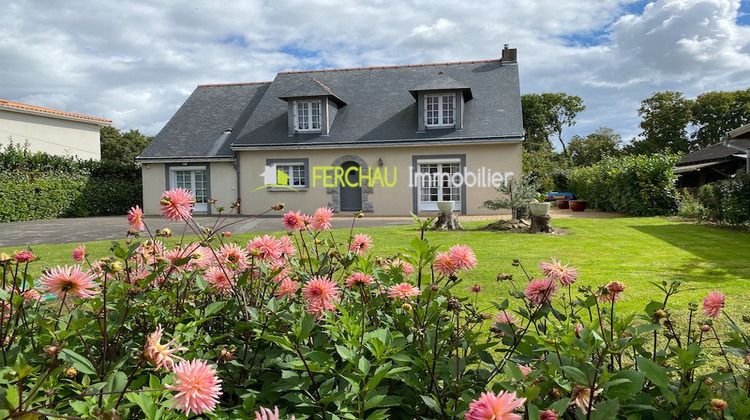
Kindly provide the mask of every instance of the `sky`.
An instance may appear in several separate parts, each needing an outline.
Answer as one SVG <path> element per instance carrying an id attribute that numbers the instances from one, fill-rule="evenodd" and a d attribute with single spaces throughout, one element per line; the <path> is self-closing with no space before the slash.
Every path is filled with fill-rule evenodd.
<path id="1" fill-rule="evenodd" d="M 640 133 L 637 111 L 641 101 L 658 91 L 675 90 L 692 99 L 707 91 L 730 91 L 750 88 L 750 0 L 449 0 L 263 0 L 227 1 L 205 0 L 124 1 L 120 0 L 4 0 L 0 6 L 0 98 L 109 119 L 122 131 L 137 129 L 147 135 L 156 135 L 199 84 L 269 81 L 280 71 L 498 59 L 505 43 L 517 49 L 522 93 L 562 92 L 581 97 L 587 109 L 577 117 L 577 125 L 562 131 L 566 142 L 574 135 L 584 136 L 603 126 L 612 128 L 627 142 Z"/>

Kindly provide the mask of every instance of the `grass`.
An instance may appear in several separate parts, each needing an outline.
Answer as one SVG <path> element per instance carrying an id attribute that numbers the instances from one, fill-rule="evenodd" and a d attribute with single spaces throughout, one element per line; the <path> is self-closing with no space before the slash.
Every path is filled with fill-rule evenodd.
<path id="1" fill-rule="evenodd" d="M 597 286 L 615 280 L 622 282 L 627 286 L 623 300 L 617 305 L 626 312 L 641 311 L 649 301 L 664 299 L 660 291 L 649 282 L 682 281 L 681 292 L 672 298 L 670 307 L 684 312 L 688 302 L 700 302 L 709 291 L 719 290 L 727 295 L 726 311 L 736 318 L 750 310 L 750 295 L 747 291 L 750 284 L 750 236 L 745 233 L 728 231 L 659 217 L 643 218 L 626 217 L 609 219 L 556 219 L 553 226 L 570 231 L 570 235 L 536 235 L 468 230 L 459 232 L 427 232 L 427 239 L 445 249 L 454 244 L 468 244 L 475 252 L 479 262 L 477 269 L 463 276 L 463 287 L 478 284 L 484 288 L 478 301 L 482 307 L 492 301 L 499 302 L 508 297 L 509 283 L 496 283 L 497 274 L 503 272 L 513 275 L 517 284 L 526 284 L 520 268 L 511 266 L 513 259 L 519 259 L 533 276 L 539 276 L 538 264 L 553 257 L 580 268 L 579 284 Z M 375 256 L 390 256 L 403 251 L 419 232 L 414 226 L 393 226 L 378 228 L 355 228 L 355 232 L 370 234 L 373 239 Z M 42 268 L 72 263 L 71 253 L 77 244 L 33 246 L 34 252 L 43 259 L 32 265 L 32 275 L 37 276 Z M 109 255 L 110 241 L 86 243 L 92 259 Z M 235 234 L 232 239 L 244 243 L 258 234 Z M 489 222 L 463 222 L 466 229 L 475 229 Z M 346 240 L 348 229 L 333 232 L 339 240 Z M 3 248 L 0 252 L 12 252 L 15 248 Z"/>

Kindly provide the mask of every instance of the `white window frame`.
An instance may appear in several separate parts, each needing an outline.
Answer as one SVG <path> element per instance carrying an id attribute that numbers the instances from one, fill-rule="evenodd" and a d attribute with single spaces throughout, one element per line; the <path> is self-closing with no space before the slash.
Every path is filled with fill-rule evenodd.
<path id="1" fill-rule="evenodd" d="M 289 162 L 278 162 L 271 165 L 275 175 L 279 169 L 280 170 L 289 176 L 289 182 L 288 186 L 297 189 L 301 189 L 308 188 L 307 171 L 305 162 L 301 161 Z M 287 187 L 279 185 L 279 186 L 274 187 L 278 189 Z M 274 179 L 276 184 L 280 184 L 278 179 Z"/>
<path id="2" fill-rule="evenodd" d="M 294 127 L 296 132 L 321 132 L 322 128 L 322 102 L 319 98 L 318 100 L 302 100 L 294 101 L 293 107 L 294 117 Z M 317 108 L 317 113 L 315 112 L 314 108 Z"/>
<path id="3" fill-rule="evenodd" d="M 209 184 L 208 171 L 206 166 L 174 166 L 170 168 L 170 185 L 174 188 L 184 188 L 192 191 L 196 198 L 196 202 L 194 207 L 194 211 L 199 212 L 208 212 L 209 190 Z M 197 187 L 196 172 L 203 172 L 203 181 L 205 194 L 200 195 Z M 190 180 L 189 185 L 182 184 L 178 182 L 178 173 L 187 171 L 190 175 Z"/>
<path id="4" fill-rule="evenodd" d="M 456 124 L 456 103 L 457 101 L 455 93 L 437 93 L 433 94 L 425 94 L 424 104 L 424 116 L 425 126 L 428 128 L 435 128 L 454 127 Z M 432 98 L 437 99 L 437 109 L 430 109 L 432 104 L 430 103 Z M 437 116 L 430 115 L 431 112 L 437 112 Z M 450 97 L 450 101 L 446 100 Z"/>
<path id="5" fill-rule="evenodd" d="M 460 185 L 453 185 L 451 176 L 444 176 L 439 179 L 431 177 L 426 180 L 420 177 L 415 177 L 418 183 L 417 188 L 418 211 L 438 211 L 437 201 L 455 201 L 454 209 L 459 211 L 462 207 L 462 189 Z M 417 166 L 416 170 L 419 174 L 423 172 L 423 167 L 427 165 L 435 165 L 436 173 L 462 173 L 461 159 L 448 158 L 450 159 L 421 159 L 417 160 Z M 449 167 L 455 167 L 455 171 L 447 172 L 443 171 Z M 436 200 L 431 199 L 436 194 Z M 422 183 L 426 181 L 428 185 Z M 436 191 L 429 191 L 432 189 Z"/>

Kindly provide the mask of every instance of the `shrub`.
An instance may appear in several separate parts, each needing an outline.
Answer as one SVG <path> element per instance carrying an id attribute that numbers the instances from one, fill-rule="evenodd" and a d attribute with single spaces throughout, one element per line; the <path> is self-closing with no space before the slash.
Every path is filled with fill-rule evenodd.
<path id="1" fill-rule="evenodd" d="M 750 221 L 750 174 L 746 174 L 733 179 L 704 185 L 699 190 L 699 199 L 705 210 L 706 218 L 710 220 L 721 222 L 733 225 L 739 225 Z"/>
<path id="2" fill-rule="evenodd" d="M 402 252 L 387 259 L 370 256 L 371 239 L 353 232 L 340 241 L 328 232 L 331 211 L 320 208 L 312 217 L 291 211 L 281 219 L 289 234 L 278 238 L 266 235 L 242 244 L 230 242 L 231 234 L 219 234 L 228 219 L 220 217 L 214 230 L 198 226 L 190 217 L 191 200 L 182 190 L 163 195 L 164 213 L 172 219 L 183 219 L 200 237 L 196 243 L 181 239 L 170 249 L 161 242 L 170 232 L 113 245 L 113 256 L 89 262 L 84 248 L 78 246 L 71 255 L 79 265 L 49 269 L 37 280 L 25 274 L 36 258 L 30 250 L 0 256 L 3 288 L 0 292 L 0 415 L 4 418 L 76 417 L 169 419 L 204 413 L 212 418 L 265 418 L 277 412 L 308 419 L 516 418 L 508 413 L 523 410 L 525 418 L 620 419 L 705 418 L 717 413 L 732 419 L 750 416 L 747 386 L 750 341 L 724 310 L 724 296 L 714 291 L 704 300 L 702 317 L 696 304 L 691 305 L 685 326 L 679 325 L 667 302 L 680 289 L 677 282 L 656 285 L 664 294 L 638 314 L 619 314 L 616 302 L 628 292 L 620 282 L 574 290 L 579 271 L 555 260 L 541 264 L 538 277 L 514 260 L 524 279 L 501 273 L 497 278 L 511 286 L 511 297 L 488 308 L 478 308 L 476 296 L 483 291 L 477 284 L 460 294 L 460 276 L 478 263 L 469 247 L 457 245 L 442 253 L 424 237 L 430 222 L 419 221 L 419 233 Z M 721 341 L 715 326 L 724 315 L 731 327 L 729 339 Z M 131 210 L 128 221 L 137 229 L 143 220 L 139 209 Z M 704 367 L 708 357 L 718 352 L 721 362 L 717 369 Z"/>
<path id="3" fill-rule="evenodd" d="M 677 156 L 656 154 L 648 156 L 637 156 L 609 157 L 592 166 L 574 169 L 570 176 L 570 189 L 578 199 L 587 201 L 590 206 L 600 210 L 622 212 L 637 216 L 645 216 L 673 214 L 677 208 L 677 191 L 675 185 L 676 178 L 672 169 L 677 160 Z"/>
<path id="4" fill-rule="evenodd" d="M 26 149 L 10 144 L 0 156 L 0 221 L 16 221 L 65 217 L 79 217 L 113 215 L 124 215 L 131 206 L 141 204 L 142 192 L 140 168 L 134 165 L 126 165 L 103 161 L 84 161 L 68 157 L 51 156 L 43 153 L 31 153 Z"/>
<path id="5" fill-rule="evenodd" d="M 684 218 L 697 220 L 704 217 L 705 209 L 698 198 L 697 194 L 687 189 L 683 189 L 679 194 L 677 215 Z"/>

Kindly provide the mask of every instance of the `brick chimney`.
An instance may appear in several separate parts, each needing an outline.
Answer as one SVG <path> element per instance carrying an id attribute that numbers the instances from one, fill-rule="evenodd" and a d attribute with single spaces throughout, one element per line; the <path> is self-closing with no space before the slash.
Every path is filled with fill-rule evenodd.
<path id="1" fill-rule="evenodd" d="M 515 48 L 509 48 L 508 45 L 510 44 L 504 44 L 504 47 L 502 51 L 501 62 L 517 62 L 517 49 Z"/>

